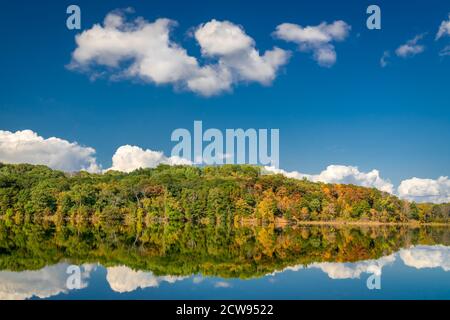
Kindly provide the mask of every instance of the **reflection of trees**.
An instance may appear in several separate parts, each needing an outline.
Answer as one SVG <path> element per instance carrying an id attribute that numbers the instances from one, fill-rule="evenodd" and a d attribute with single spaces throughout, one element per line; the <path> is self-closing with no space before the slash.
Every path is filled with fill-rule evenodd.
<path id="1" fill-rule="evenodd" d="M 273 224 L 252 226 L 232 225 L 228 223 L 216 224 L 169 223 L 161 224 L 151 224 L 146 227 L 139 226 L 139 222 L 124 224 L 60 224 L 44 223 L 40 224 L 22 223 L 16 224 L 9 221 L 0 221 L 0 270 L 35 270 L 65 259 L 77 264 L 98 262 L 106 266 L 125 265 L 133 269 L 151 271 L 156 275 L 175 275 L 182 276 L 197 273 L 214 276 L 247 278 L 259 276 L 294 265 L 307 265 L 320 262 L 354 262 L 362 260 L 377 259 L 414 244 L 450 244 L 450 233 L 448 228 L 427 227 L 411 228 L 396 226 L 366 226 L 362 227 L 340 226 L 288 226 L 280 229 Z"/>

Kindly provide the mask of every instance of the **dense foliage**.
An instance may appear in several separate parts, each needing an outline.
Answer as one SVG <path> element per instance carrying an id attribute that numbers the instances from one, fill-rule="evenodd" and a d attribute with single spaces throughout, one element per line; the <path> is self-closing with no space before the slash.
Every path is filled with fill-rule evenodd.
<path id="1" fill-rule="evenodd" d="M 137 222 L 140 226 L 149 225 L 155 221 L 221 221 L 225 222 L 248 221 L 262 221 L 270 223 L 278 219 L 305 221 L 353 220 L 359 221 L 402 222 L 412 221 L 449 223 L 450 204 L 417 204 L 402 200 L 392 195 L 373 188 L 368 188 L 351 185 L 316 183 L 305 180 L 290 179 L 280 175 L 262 174 L 261 168 L 247 165 L 231 165 L 203 167 L 162 165 L 153 169 L 141 169 L 127 174 L 113 171 L 102 174 L 93 174 L 81 172 L 71 174 L 53 170 L 46 167 L 25 164 L 13 165 L 0 164 L 0 216 L 27 221 L 50 217 L 56 220 L 84 220 L 99 221 L 114 219 Z"/>

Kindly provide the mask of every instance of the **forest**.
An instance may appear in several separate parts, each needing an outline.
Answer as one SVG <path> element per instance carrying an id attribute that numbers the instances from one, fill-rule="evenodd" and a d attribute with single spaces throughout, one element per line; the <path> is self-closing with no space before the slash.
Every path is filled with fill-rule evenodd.
<path id="1" fill-rule="evenodd" d="M 45 166 L 24 164 L 0 164 L 0 216 L 4 219 L 27 222 L 42 219 L 50 219 L 54 221 L 80 221 L 85 220 L 93 222 L 114 220 L 137 224 L 141 227 L 148 226 L 154 222 L 169 221 L 184 221 L 209 223 L 230 222 L 272 223 L 276 221 L 296 222 L 321 221 L 346 221 L 396 223 L 449 223 L 450 204 L 413 203 L 376 189 L 351 185 L 322 183 L 288 178 L 282 175 L 266 174 L 261 167 L 249 165 L 229 165 L 200 167 L 160 165 L 156 168 L 136 170 L 130 173 L 111 171 L 100 174 L 84 172 L 68 173 L 51 169 Z"/>

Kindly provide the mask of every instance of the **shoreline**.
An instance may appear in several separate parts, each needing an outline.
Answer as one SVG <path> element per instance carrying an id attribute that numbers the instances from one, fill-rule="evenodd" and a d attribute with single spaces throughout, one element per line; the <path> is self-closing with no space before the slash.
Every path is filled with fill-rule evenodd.
<path id="1" fill-rule="evenodd" d="M 346 225 L 363 226 L 401 226 L 420 227 L 424 226 L 445 227 L 450 227 L 450 223 L 440 222 L 420 222 L 416 221 L 402 222 L 392 222 L 370 221 L 345 221 L 341 220 L 319 221 L 292 220 L 288 220 L 283 218 L 277 218 L 272 222 L 277 226 L 285 226 L 290 225 L 294 226 L 301 225 L 329 225 L 342 226 Z M 237 222 L 243 225 L 250 224 L 261 224 L 261 222 L 256 219 L 244 219 L 238 220 Z"/>
<path id="2" fill-rule="evenodd" d="M 450 227 L 450 223 L 436 222 L 429 222 L 425 223 L 415 222 L 389 222 L 367 221 L 297 221 L 296 224 L 301 225 L 344 225 L 379 226 L 390 225 L 394 226 L 398 225 L 418 227 L 425 226 L 443 226 Z"/>
<path id="3" fill-rule="evenodd" d="M 319 221 L 314 221 L 298 220 L 294 219 L 290 220 L 283 218 L 277 217 L 272 221 L 262 221 L 256 218 L 242 218 L 234 221 L 235 224 L 246 225 L 265 225 L 273 223 L 276 227 L 297 226 L 317 225 L 344 226 L 398 226 L 421 227 L 427 226 L 438 227 L 450 227 L 450 223 L 442 222 L 420 222 L 416 221 L 400 222 L 363 221 L 347 221 L 341 220 Z M 93 223 L 100 222 L 102 221 L 91 217 L 79 219 L 79 217 L 74 219 L 66 218 L 62 220 L 75 222 L 86 221 Z M 58 220 L 56 216 L 44 216 L 39 219 L 40 221 L 55 222 Z M 166 223 L 170 221 L 167 219 L 156 219 L 146 224 L 162 223 Z M 204 220 L 195 221 L 189 220 L 185 220 L 195 223 L 206 224 L 211 223 Z M 4 215 L 0 215 L 0 220 L 5 220 L 12 217 L 7 217 Z M 126 223 L 125 220 L 122 222 Z"/>

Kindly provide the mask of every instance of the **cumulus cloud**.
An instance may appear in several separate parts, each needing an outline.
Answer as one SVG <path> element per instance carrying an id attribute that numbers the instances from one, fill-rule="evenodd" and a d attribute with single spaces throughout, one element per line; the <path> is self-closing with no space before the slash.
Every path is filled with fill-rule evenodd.
<path id="1" fill-rule="evenodd" d="M 232 90 L 233 85 L 242 81 L 249 82 L 257 82 L 265 85 L 270 84 L 275 77 L 279 67 L 286 63 L 289 57 L 289 52 L 278 48 L 267 51 L 262 55 L 256 50 L 254 40 L 246 34 L 242 28 L 230 22 L 212 20 L 196 28 L 194 35 L 201 48 L 202 55 L 206 58 L 213 61 L 202 66 L 195 57 L 189 55 L 186 50 L 176 43 L 170 37 L 171 30 L 178 24 L 173 20 L 162 18 L 153 22 L 149 22 L 140 17 L 128 22 L 123 11 L 113 11 L 106 16 L 102 25 L 98 24 L 76 36 L 77 47 L 72 54 L 72 60 L 68 68 L 90 73 L 94 77 L 105 73 L 109 75 L 111 79 L 136 79 L 146 82 L 157 84 L 170 84 L 177 88 L 189 90 L 204 96 L 209 96 Z"/>
<path id="2" fill-rule="evenodd" d="M 382 57 L 380 59 L 380 66 L 383 68 L 387 66 L 388 64 L 388 60 L 390 57 L 390 52 L 388 51 L 384 51 Z"/>
<path id="3" fill-rule="evenodd" d="M 46 139 L 31 130 L 27 130 L 12 132 L 0 130 L 0 162 L 9 163 L 25 163 L 46 165 L 54 169 L 66 171 L 73 171 L 86 170 L 92 172 L 98 172 L 101 168 L 96 164 L 95 151 L 93 148 L 80 146 L 77 142 L 69 142 L 60 138 L 52 137 Z"/>
<path id="4" fill-rule="evenodd" d="M 448 20 L 446 20 L 442 21 L 439 28 L 435 38 L 437 40 L 443 37 L 444 36 L 450 36 L 450 12 L 448 15 Z"/>
<path id="5" fill-rule="evenodd" d="M 145 150 L 137 146 L 125 145 L 118 148 L 112 158 L 112 167 L 105 171 L 112 170 L 128 172 L 141 168 L 152 168 L 156 167 L 160 164 L 177 165 L 190 165 L 193 163 L 186 159 L 177 156 L 167 157 L 161 152 L 147 149 Z"/>
<path id="6" fill-rule="evenodd" d="M 62 263 L 51 266 L 47 266 L 42 269 L 33 271 L 12 272 L 10 271 L 0 271 L 0 300 L 22 300 L 36 297 L 44 299 L 63 293 L 68 293 L 69 290 L 66 285 L 68 275 L 66 271 L 69 265 L 66 263 Z M 87 287 L 88 283 L 87 281 L 91 272 L 95 267 L 94 265 L 82 265 L 81 268 L 82 271 L 81 276 L 81 288 Z"/>
<path id="7" fill-rule="evenodd" d="M 441 245 L 434 246 L 415 246 L 411 248 L 407 249 L 402 249 L 399 254 L 405 265 L 419 269 L 426 268 L 441 268 L 445 271 L 450 271 L 450 247 Z"/>
<path id="8" fill-rule="evenodd" d="M 425 50 L 424 46 L 418 43 L 424 36 L 424 34 L 419 34 L 412 39 L 407 41 L 406 43 L 398 47 L 395 52 L 397 56 L 404 58 L 411 57 L 421 53 Z"/>
<path id="9" fill-rule="evenodd" d="M 398 193 L 400 197 L 419 202 L 428 202 L 439 203 L 450 202 L 450 180 L 446 177 L 442 176 L 435 180 L 433 179 L 424 179 L 415 177 L 408 179 L 402 181 L 398 188 Z"/>
<path id="10" fill-rule="evenodd" d="M 140 288 L 158 287 L 160 283 L 165 282 L 170 283 L 174 283 L 177 281 L 185 279 L 187 277 L 175 276 L 156 276 L 151 272 L 136 271 L 129 268 L 125 266 L 118 266 L 114 267 L 107 267 L 107 274 L 106 278 L 112 290 L 119 293 L 130 292 L 134 291 Z"/>
<path id="11" fill-rule="evenodd" d="M 277 26 L 275 32 L 273 33 L 275 37 L 286 41 L 296 43 L 299 47 L 300 51 L 311 52 L 313 53 L 313 58 L 322 66 L 329 67 L 335 64 L 336 60 L 336 54 L 333 42 L 346 40 L 352 26 L 341 20 L 339 20 L 329 24 L 324 22 L 316 26 L 309 26 L 303 27 L 299 25 L 290 23 L 284 23 Z"/>
<path id="12" fill-rule="evenodd" d="M 361 172 L 357 167 L 340 165 L 330 165 L 319 174 L 306 174 L 295 171 L 289 172 L 273 167 L 266 166 L 265 169 L 268 173 L 282 174 L 290 178 L 302 179 L 305 178 L 311 181 L 316 182 L 348 184 L 352 184 L 367 187 L 373 187 L 386 192 L 393 193 L 394 189 L 392 183 L 388 180 L 381 178 L 379 171 L 375 169 L 369 172 Z"/>
<path id="13" fill-rule="evenodd" d="M 209 22 L 199 26 L 196 30 L 194 35 L 200 46 L 203 55 L 207 57 L 214 57 L 218 58 L 218 65 L 224 68 L 233 75 L 236 81 L 254 81 L 263 84 L 270 84 L 275 77 L 278 67 L 286 63 L 289 56 L 288 52 L 276 47 L 272 50 L 268 50 L 262 55 L 256 50 L 254 40 L 246 34 L 243 28 L 228 21 L 221 21 L 213 20 Z"/>

